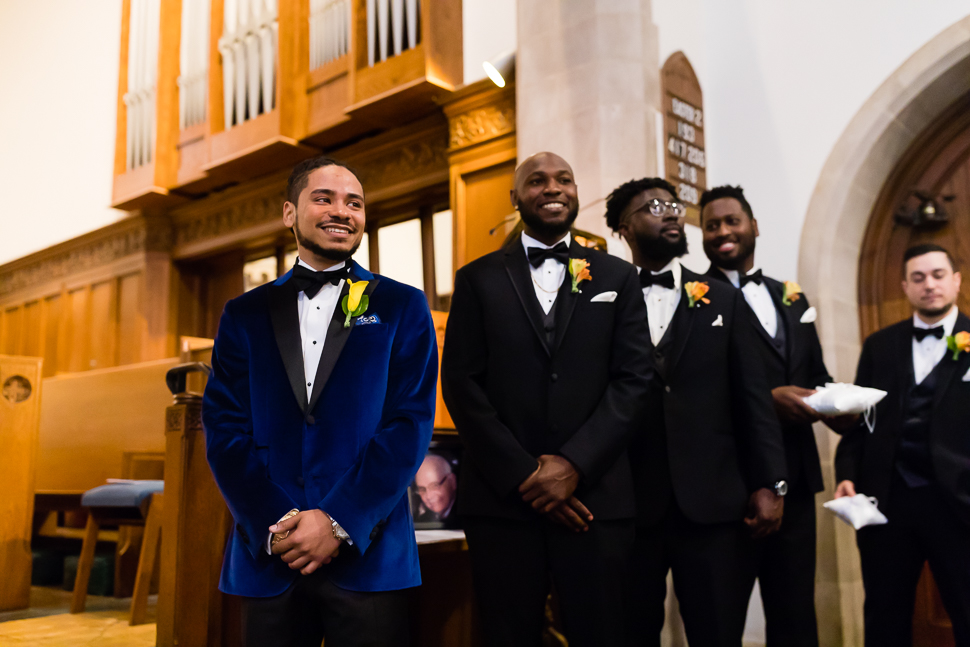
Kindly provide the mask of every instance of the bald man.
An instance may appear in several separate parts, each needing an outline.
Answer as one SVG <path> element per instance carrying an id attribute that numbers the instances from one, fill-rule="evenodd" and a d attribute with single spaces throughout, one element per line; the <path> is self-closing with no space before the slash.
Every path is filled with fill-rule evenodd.
<path id="1" fill-rule="evenodd" d="M 443 521 L 451 517 L 457 488 L 457 478 L 448 460 L 437 454 L 428 454 L 424 460 L 415 477 L 415 489 L 421 500 L 421 507 L 418 514 L 414 517 L 415 522 L 424 522 Z"/>
<path id="2" fill-rule="evenodd" d="M 621 586 L 633 545 L 635 511 L 632 479 L 626 453 L 651 377 L 645 309 L 635 267 L 613 256 L 581 246 L 571 239 L 570 228 L 578 214 L 578 194 L 573 172 L 566 160 L 549 152 L 527 158 L 516 171 L 511 199 L 525 226 L 519 239 L 457 271 L 442 360 L 443 394 L 462 440 L 466 455 L 459 483 L 458 510 L 463 515 L 486 646 L 535 647 L 541 644 L 545 603 L 552 580 L 558 593 L 565 633 L 571 647 L 623 645 L 623 594 Z"/>

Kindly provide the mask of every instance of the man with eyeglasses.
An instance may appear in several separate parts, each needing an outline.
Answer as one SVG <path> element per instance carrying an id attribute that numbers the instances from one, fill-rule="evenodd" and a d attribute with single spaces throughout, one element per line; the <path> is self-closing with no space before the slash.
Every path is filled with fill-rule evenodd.
<path id="1" fill-rule="evenodd" d="M 457 476 L 454 472 L 451 463 L 441 455 L 431 453 L 427 455 L 417 473 L 414 482 L 415 490 L 421 500 L 421 504 L 418 512 L 414 517 L 415 522 L 431 522 L 448 520 L 451 516 L 456 497 L 457 483 Z"/>
<path id="2" fill-rule="evenodd" d="M 639 276 L 650 334 L 649 349 L 654 367 L 654 378 L 643 410 L 641 430 L 629 450 L 638 507 L 628 624 L 631 645 L 660 645 L 667 575 L 671 570 L 690 647 L 741 646 L 747 606 L 750 565 L 750 535 L 765 536 L 780 528 L 787 474 L 782 438 L 760 356 L 750 352 L 755 333 L 742 292 L 683 267 L 678 259 L 687 252 L 684 205 L 676 201 L 674 187 L 661 178 L 645 178 L 624 183 L 607 198 L 606 223 L 629 243 Z"/>

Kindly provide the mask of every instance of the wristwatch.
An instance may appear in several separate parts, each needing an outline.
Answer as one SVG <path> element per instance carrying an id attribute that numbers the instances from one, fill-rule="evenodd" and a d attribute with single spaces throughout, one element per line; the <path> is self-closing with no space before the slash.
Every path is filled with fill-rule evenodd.
<path id="1" fill-rule="evenodd" d="M 787 494 L 788 490 L 788 483 L 784 480 L 778 480 L 774 485 L 774 492 L 776 496 L 783 497 Z"/>
<path id="2" fill-rule="evenodd" d="M 350 540 L 350 536 L 337 522 L 337 521 L 331 518 L 332 528 L 334 538 L 341 542 L 344 542 Z"/>

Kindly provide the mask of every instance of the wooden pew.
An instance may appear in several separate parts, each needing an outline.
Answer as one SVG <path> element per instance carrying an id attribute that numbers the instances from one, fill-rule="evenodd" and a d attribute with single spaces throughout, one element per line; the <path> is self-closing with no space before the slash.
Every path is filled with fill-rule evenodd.
<path id="1" fill-rule="evenodd" d="M 42 360 L 38 358 L 0 355 L 0 575 L 0 611 L 26 608 L 29 604 L 31 569 L 30 537 L 33 512 L 33 492 L 35 473 L 35 463 L 42 385 L 41 378 Z"/>

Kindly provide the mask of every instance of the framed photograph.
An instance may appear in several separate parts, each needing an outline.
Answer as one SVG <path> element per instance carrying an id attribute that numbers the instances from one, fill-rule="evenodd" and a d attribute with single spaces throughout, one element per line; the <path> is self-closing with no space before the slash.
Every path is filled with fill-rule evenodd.
<path id="1" fill-rule="evenodd" d="M 411 510 L 415 528 L 420 530 L 429 529 L 456 528 L 460 527 L 456 507 L 458 474 L 460 469 L 461 446 L 458 440 L 433 440 L 425 458 L 408 490 Z"/>

